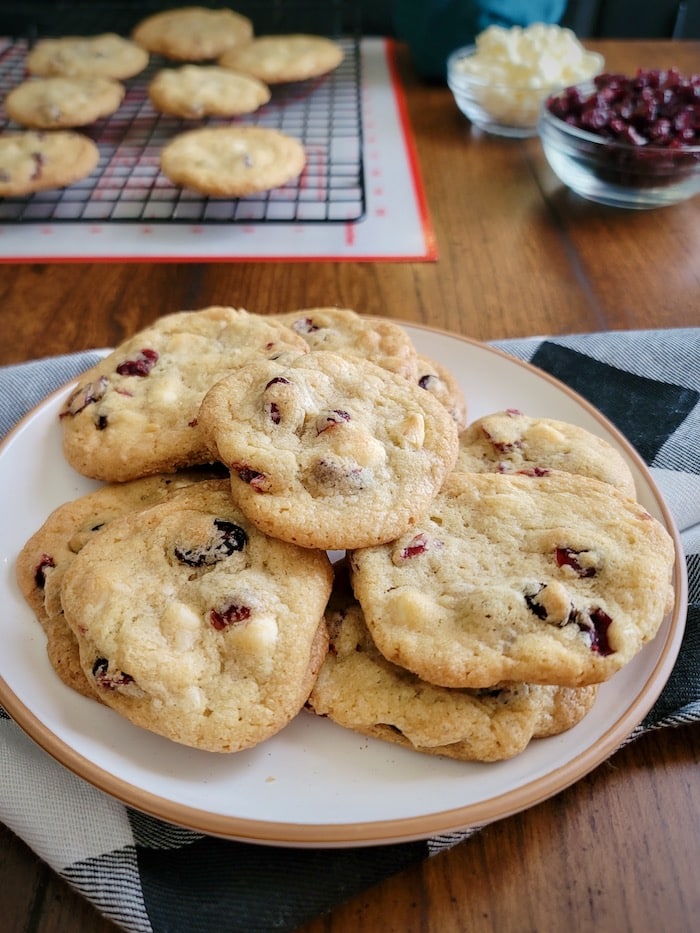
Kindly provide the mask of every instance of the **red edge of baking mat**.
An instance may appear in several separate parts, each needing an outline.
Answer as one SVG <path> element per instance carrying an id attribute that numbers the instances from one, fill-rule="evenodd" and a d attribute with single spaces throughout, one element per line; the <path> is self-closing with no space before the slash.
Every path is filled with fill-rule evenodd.
<path id="1" fill-rule="evenodd" d="M 396 70 L 393 41 L 373 36 L 361 41 L 363 123 L 366 208 L 364 217 L 355 222 L 321 223 L 180 224 L 154 223 L 24 223 L 0 225 L 0 262 L 40 262 L 131 261 L 135 262 L 338 261 L 436 261 L 436 243 L 424 193 L 402 87 Z"/>

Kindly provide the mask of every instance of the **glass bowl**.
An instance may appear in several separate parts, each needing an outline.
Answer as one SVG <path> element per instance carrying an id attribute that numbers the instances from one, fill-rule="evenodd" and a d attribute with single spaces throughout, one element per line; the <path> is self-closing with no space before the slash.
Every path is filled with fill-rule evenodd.
<path id="1" fill-rule="evenodd" d="M 649 209 L 675 204 L 700 193 L 700 145 L 687 145 L 677 148 L 649 144 L 637 145 L 608 138 L 572 125 L 552 114 L 546 102 L 541 114 L 538 130 L 545 156 L 552 170 L 565 185 L 582 197 L 602 204 L 632 209 Z M 593 84 L 578 85 L 585 94 Z"/>
<path id="2" fill-rule="evenodd" d="M 478 46 L 472 45 L 457 49 L 447 59 L 447 83 L 461 112 L 476 126 L 489 133 L 512 138 L 536 137 L 539 117 L 545 100 L 552 94 L 566 86 L 571 81 L 561 80 L 555 83 L 547 82 L 535 75 L 525 76 L 516 81 L 500 81 L 492 77 L 479 75 L 463 70 L 462 64 L 476 53 Z M 604 67 L 604 58 L 596 53 L 587 52 L 586 56 L 590 66 L 590 73 L 581 77 L 591 77 Z"/>

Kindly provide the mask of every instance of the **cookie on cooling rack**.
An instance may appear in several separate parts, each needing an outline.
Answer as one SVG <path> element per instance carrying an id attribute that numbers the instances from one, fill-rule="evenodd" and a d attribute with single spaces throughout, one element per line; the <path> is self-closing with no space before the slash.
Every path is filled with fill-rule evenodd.
<path id="1" fill-rule="evenodd" d="M 604 682 L 631 660 L 656 634 L 672 604 L 673 541 L 662 525 L 637 502 L 610 485 L 587 477 L 552 471 L 544 476 L 490 473 L 451 473 L 426 515 L 397 540 L 381 547 L 358 550 L 351 555 L 352 585 L 378 649 L 388 659 L 432 683 L 452 687 L 487 688 L 505 681 L 581 686 Z"/>
<path id="2" fill-rule="evenodd" d="M 324 350 L 369 360 L 386 369 L 400 374 L 410 379 L 417 379 L 416 370 L 418 356 L 412 341 L 405 330 L 398 324 L 388 319 L 364 317 L 352 309 L 332 307 L 302 309 L 274 316 L 285 323 L 306 340 L 311 350 Z"/>
<path id="3" fill-rule="evenodd" d="M 28 130 L 15 132 L 5 132 L 0 135 L 0 197 L 22 196 L 46 189 L 66 187 L 90 175 L 99 162 L 99 151 L 94 142 L 82 134 L 70 131 L 54 131 L 50 133 Z"/>
<path id="4" fill-rule="evenodd" d="M 329 649 L 307 703 L 310 710 L 358 733 L 398 744 L 415 751 L 463 760 L 490 762 L 508 759 L 522 752 L 533 739 L 562 733 L 577 724 L 593 706 L 598 687 L 594 686 L 571 689 L 557 686 L 510 683 L 483 690 L 453 689 L 432 685 L 386 660 L 376 648 L 367 628 L 361 608 L 346 585 L 341 571 L 337 576 L 326 616 L 330 640 Z"/>
<path id="5" fill-rule="evenodd" d="M 256 126 L 221 126 L 196 129 L 179 134 L 164 146 L 160 159 L 161 171 L 173 184 L 192 189 L 209 196 L 241 197 L 283 186 L 300 175 L 306 164 L 305 149 L 299 141 L 280 131 Z"/>
<path id="6" fill-rule="evenodd" d="M 542 473 L 552 469 L 589 477 L 611 484 L 632 497 L 636 495 L 635 483 L 629 466 L 620 452 L 605 440 L 579 426 L 558 420 L 528 416 L 516 409 L 509 409 L 481 417 L 470 424 L 460 433 L 460 449 L 455 469 L 463 472 Z"/>
<path id="7" fill-rule="evenodd" d="M 119 482 L 151 474 L 169 472 L 210 461 L 210 452 L 198 421 L 199 406 L 210 386 L 251 359 L 275 357 L 285 352 L 308 353 L 306 342 L 283 324 L 236 308 L 213 307 L 195 311 L 184 311 L 166 315 L 124 342 L 104 359 L 81 375 L 78 385 L 69 393 L 60 415 L 64 453 L 70 465 L 85 476 L 110 482 Z"/>
<path id="8" fill-rule="evenodd" d="M 315 351 L 288 361 L 258 361 L 214 385 L 204 398 L 198 419 L 209 441 L 213 456 L 230 467 L 233 498 L 248 517 L 266 533 L 303 546 L 336 549 L 359 547 L 390 540 L 417 524 L 455 461 L 458 428 L 443 406 L 414 383 L 371 362 L 324 351 Z"/>
<path id="9" fill-rule="evenodd" d="M 148 94 L 154 109 L 164 114 L 177 116 L 187 119 L 197 119 L 207 116 L 230 117 L 254 112 L 269 101 L 271 95 L 268 86 L 255 78 L 212 65 L 185 65 L 178 68 L 161 69 L 154 77 L 148 87 Z"/>
<path id="10" fill-rule="evenodd" d="M 333 570 L 325 552 L 298 548 L 264 536 L 232 505 L 228 481 L 199 483 L 146 510 L 116 519 L 82 548 L 65 573 L 61 595 L 65 616 L 78 640 L 82 669 L 102 701 L 137 725 L 187 746 L 218 752 L 234 752 L 257 744 L 278 732 L 303 708 L 327 649 L 327 633 L 323 616 L 332 585 Z"/>
<path id="11" fill-rule="evenodd" d="M 306 80 L 324 75 L 338 67 L 344 59 L 344 52 L 339 43 L 323 36 L 303 34 L 261 36 L 235 46 L 220 57 L 219 65 L 252 75 L 268 84 L 276 84 Z"/>
<path id="12" fill-rule="evenodd" d="M 238 44 L 249 40 L 253 34 L 253 25 L 250 19 L 228 8 L 213 9 L 197 6 L 167 9 L 148 16 L 135 26 L 131 36 L 132 40 L 148 51 L 174 60 L 195 62 L 215 59 Z"/>
<path id="13" fill-rule="evenodd" d="M 118 110 L 125 93 L 125 88 L 120 82 L 110 78 L 94 76 L 77 76 L 69 77 L 57 76 L 31 79 L 13 88 L 7 95 L 4 104 L 8 117 L 23 126 L 36 129 L 53 129 L 85 126 Z"/>
<path id="14" fill-rule="evenodd" d="M 26 67 L 29 74 L 37 76 L 84 76 L 91 75 L 124 80 L 142 72 L 148 64 L 149 58 L 148 52 L 134 42 L 114 33 L 105 33 L 95 36 L 66 36 L 58 38 L 39 39 L 27 54 Z"/>
<path id="15" fill-rule="evenodd" d="M 186 485 L 214 477 L 213 470 L 203 469 L 144 478 L 124 483 L 107 485 L 57 507 L 24 545 L 16 560 L 16 576 L 19 589 L 47 634 L 47 652 L 52 666 L 66 684 L 84 695 L 92 696 L 93 692 L 80 666 L 77 642 L 73 633 L 65 621 L 60 600 L 60 590 L 65 571 L 85 544 L 116 518 L 156 503 Z"/>

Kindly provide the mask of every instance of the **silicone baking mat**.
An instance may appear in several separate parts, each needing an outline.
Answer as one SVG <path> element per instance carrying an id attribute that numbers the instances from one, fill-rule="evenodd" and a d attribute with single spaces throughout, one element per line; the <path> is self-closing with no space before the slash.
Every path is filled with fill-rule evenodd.
<path id="1" fill-rule="evenodd" d="M 126 82 L 127 94 L 117 113 L 82 130 L 98 144 L 101 160 L 92 176 L 65 189 L 54 189 L 26 197 L 0 199 L 0 261 L 136 260 L 221 261 L 279 259 L 355 260 L 435 260 L 435 245 L 412 144 L 401 86 L 395 75 L 391 41 L 377 38 L 339 38 L 346 56 L 338 70 L 316 81 L 274 87 L 271 101 L 253 114 L 233 120 L 184 121 L 156 113 L 148 100 L 147 85 L 156 70 L 169 64 L 155 57 L 145 72 Z M 159 151 L 178 132 L 200 125 L 221 125 L 225 123 L 266 126 L 286 132 L 304 142 L 308 164 L 299 179 L 265 193 L 238 199 L 210 198 L 173 186 L 159 170 Z M 25 78 L 26 40 L 0 40 L 0 91 L 3 95 Z M 19 130 L 0 113 L 2 128 Z"/>

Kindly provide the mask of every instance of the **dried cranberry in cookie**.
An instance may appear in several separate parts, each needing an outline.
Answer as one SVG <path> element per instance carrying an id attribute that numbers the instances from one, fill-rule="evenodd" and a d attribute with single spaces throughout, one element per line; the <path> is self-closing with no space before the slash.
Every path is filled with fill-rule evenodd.
<path id="1" fill-rule="evenodd" d="M 288 361 L 259 361 L 218 382 L 206 395 L 198 419 L 216 456 L 231 469 L 231 491 L 235 502 L 253 523 L 268 534 L 306 547 L 340 549 L 365 546 L 391 540 L 417 524 L 453 465 L 457 450 L 457 425 L 443 406 L 415 383 L 363 359 L 317 350 Z"/>
<path id="2" fill-rule="evenodd" d="M 100 700 L 136 725 L 188 746 L 218 752 L 233 752 L 256 745 L 280 731 L 304 706 L 327 650 L 328 639 L 323 614 L 331 591 L 333 572 L 326 552 L 300 548 L 262 535 L 232 503 L 228 479 L 193 484 L 150 508 L 115 519 L 81 549 L 64 574 L 61 595 L 66 620 L 78 643 L 81 668 Z"/>
<path id="3" fill-rule="evenodd" d="M 176 559 L 193 567 L 209 566 L 232 555 L 235 551 L 242 551 L 247 543 L 247 535 L 244 529 L 238 525 L 216 517 L 212 522 L 211 538 L 203 544 L 193 547 L 186 545 L 175 545 L 174 552 Z"/>
<path id="4" fill-rule="evenodd" d="M 377 648 L 388 659 L 432 683 L 448 687 L 487 688 L 506 680 L 575 687 L 603 682 L 628 663 L 657 632 L 672 604 L 673 539 L 639 503 L 605 482 L 551 470 L 544 476 L 490 473 L 452 473 L 420 522 L 397 540 L 383 546 L 356 550 L 351 554 L 352 584 Z"/>
<path id="5" fill-rule="evenodd" d="M 305 341 L 280 322 L 234 308 L 212 307 L 197 311 L 184 311 L 164 316 L 120 345 L 97 365 L 85 372 L 66 400 L 60 415 L 64 452 L 69 463 L 83 475 L 110 482 L 120 482 L 155 473 L 167 472 L 213 460 L 197 421 L 200 402 L 213 384 L 253 358 L 268 359 L 309 352 Z"/>
<path id="6" fill-rule="evenodd" d="M 467 403 L 460 385 L 454 374 L 444 365 L 423 355 L 419 355 L 418 360 L 417 380 L 420 387 L 434 395 L 448 410 L 461 430 L 465 427 L 467 418 Z"/>

